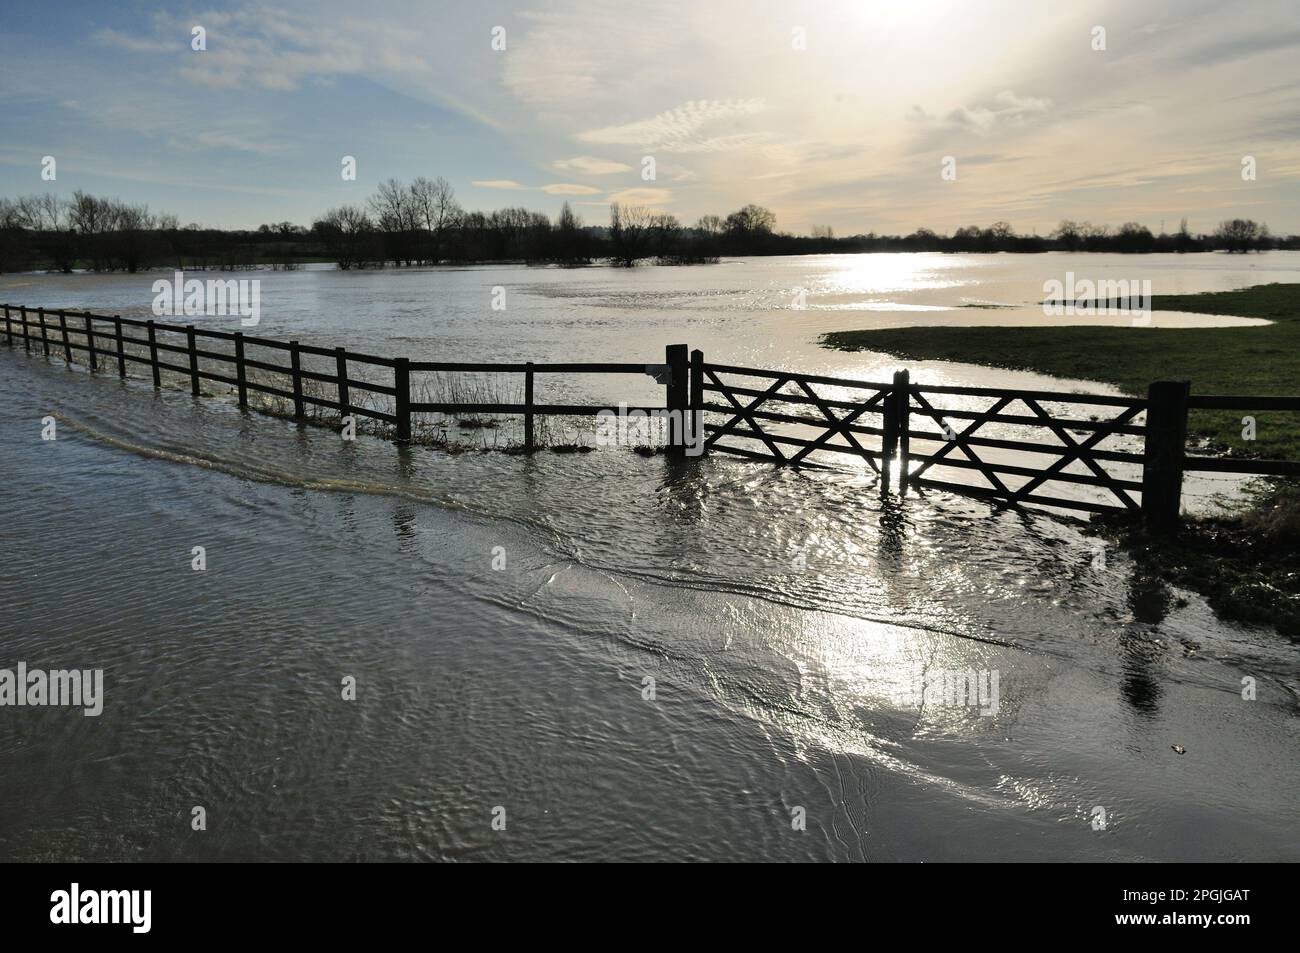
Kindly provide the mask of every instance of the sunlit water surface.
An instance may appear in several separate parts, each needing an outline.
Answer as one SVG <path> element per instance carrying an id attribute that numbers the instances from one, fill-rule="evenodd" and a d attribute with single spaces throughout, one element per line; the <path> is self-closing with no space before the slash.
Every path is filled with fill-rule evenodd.
<path id="1" fill-rule="evenodd" d="M 614 451 L 525 457 L 398 447 L 363 434 L 357 442 L 233 407 L 0 350 L 3 666 L 104 668 L 107 700 L 99 719 L 65 709 L 0 708 L 0 855 L 8 859 L 1297 859 L 1296 647 L 1273 632 L 1220 622 L 1195 594 L 1169 589 L 1068 517 L 1006 510 L 942 494 L 882 500 L 870 474 L 794 472 L 715 457 L 686 462 Z M 966 299 L 1025 306 L 1057 271 L 1148 270 L 1159 294 L 1295 279 L 1298 255 L 1253 257 L 861 256 L 741 261 L 711 268 L 571 271 L 503 268 L 348 275 L 325 271 L 264 275 L 261 334 L 428 359 L 658 360 L 664 344 L 685 341 L 717 361 L 882 379 L 895 367 L 885 355 L 837 354 L 815 346 L 824 330 L 972 317 L 1000 324 L 1001 310 L 959 307 Z M 145 314 L 151 277 L 4 276 L 0 300 Z M 917 668 L 998 672 L 998 712 L 910 705 L 902 696 Z M 913 371 L 941 383 L 1087 385 L 936 363 Z M 656 397 L 648 381 L 620 379 L 569 384 L 615 400 Z M 490 311 L 491 288 L 507 287 L 507 311 Z M 189 829 L 194 805 L 208 809 L 208 831 Z M 58 440 L 39 439 L 44 415 L 57 418 Z M 193 546 L 206 547 L 207 571 L 190 570 Z M 789 308 L 796 287 L 809 288 L 807 311 Z M 343 677 L 357 678 L 357 700 L 340 698 Z M 1257 700 L 1242 699 L 1242 677 L 1256 680 Z M 496 807 L 505 808 L 506 831 L 491 828 Z"/>

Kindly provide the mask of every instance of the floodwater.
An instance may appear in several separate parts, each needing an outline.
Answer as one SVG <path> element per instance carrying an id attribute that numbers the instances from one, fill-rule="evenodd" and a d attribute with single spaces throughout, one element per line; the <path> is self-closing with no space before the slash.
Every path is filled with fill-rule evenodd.
<path id="1" fill-rule="evenodd" d="M 688 462 L 615 451 L 521 457 L 408 448 L 238 411 L 234 405 L 0 349 L 0 484 L 5 515 L 0 533 L 0 667 L 103 669 L 104 713 L 86 718 L 78 708 L 0 707 L 0 857 L 6 859 L 1251 860 L 1300 860 L 1296 646 L 1270 630 L 1219 621 L 1196 594 L 1168 588 L 1074 519 L 939 494 L 883 499 L 865 472 L 796 472 L 714 456 Z M 260 334 L 422 359 L 658 361 L 664 344 L 685 342 L 722 362 L 887 380 L 895 364 L 884 355 L 831 353 L 815 346 L 822 331 L 909 320 L 999 320 L 1002 309 L 958 308 L 966 300 L 1028 307 L 1048 278 L 1147 268 L 1156 294 L 1296 279 L 1300 255 L 1250 257 L 862 256 L 740 261 L 702 269 L 580 270 L 492 268 L 351 274 L 315 270 L 254 276 L 263 279 Z M 146 314 L 155 277 L 0 277 L 0 301 Z M 934 383 L 1105 388 L 938 363 L 911 369 Z M 910 693 L 918 672 L 968 674 L 995 692 L 974 705 Z M 615 378 L 580 383 L 612 401 L 658 395 L 648 382 Z M 41 440 L 43 417 L 55 417 L 57 440 Z M 490 310 L 495 286 L 506 288 L 506 311 Z M 796 287 L 809 289 L 805 311 L 789 307 Z M 191 569 L 193 547 L 205 547 L 206 570 Z M 193 808 L 206 809 L 206 831 L 192 830 Z"/>

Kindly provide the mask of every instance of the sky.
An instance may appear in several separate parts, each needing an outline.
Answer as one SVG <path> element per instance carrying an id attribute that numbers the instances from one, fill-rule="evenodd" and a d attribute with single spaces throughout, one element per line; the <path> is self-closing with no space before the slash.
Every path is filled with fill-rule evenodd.
<path id="1" fill-rule="evenodd" d="M 166 4 L 0 0 L 0 196 L 81 189 L 138 203 L 205 225 L 237 228 L 287 220 L 306 225 L 327 208 L 363 201 L 383 179 L 444 176 L 469 210 L 522 205 L 554 216 L 566 199 L 589 224 L 605 224 L 611 200 L 672 212 L 686 224 L 754 202 L 774 210 L 779 230 L 801 233 L 829 224 L 837 234 L 896 233 L 1007 221 L 1022 233 L 1049 234 L 1063 218 L 1175 230 L 1184 216 L 1196 232 L 1235 216 L 1264 221 L 1275 234 L 1300 233 L 1300 21 L 1295 0 L 1059 2 L 1000 0 L 780 0 L 536 0 L 532 2 L 308 2 Z M 341 177 L 344 155 L 356 158 L 356 181 Z M 56 180 L 41 180 L 43 157 L 54 156 Z M 194 28 L 202 26 L 207 49 L 193 50 Z M 1253 157 L 1254 179 L 1243 179 L 1244 158 Z"/>

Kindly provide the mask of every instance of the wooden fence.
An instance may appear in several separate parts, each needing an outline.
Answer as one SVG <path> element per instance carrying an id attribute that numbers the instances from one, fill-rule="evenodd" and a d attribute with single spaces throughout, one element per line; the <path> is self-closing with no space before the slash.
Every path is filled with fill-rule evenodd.
<path id="1" fill-rule="evenodd" d="M 393 425 L 396 441 L 411 440 L 413 413 L 519 414 L 524 418 L 525 450 L 534 448 L 534 417 L 542 415 L 593 415 L 606 408 L 588 405 L 537 404 L 532 399 L 536 374 L 648 374 L 665 383 L 665 406 L 625 408 L 652 415 L 678 411 L 670 420 L 669 444 L 680 448 L 685 437 L 679 422 L 687 416 L 687 353 L 685 345 L 669 345 L 663 364 L 419 362 L 301 344 L 220 331 L 62 309 L 29 308 L 7 304 L 3 306 L 5 343 L 31 350 L 37 346 L 47 358 L 54 351 L 70 364 L 82 354 L 92 372 L 115 364 L 119 377 L 126 378 L 129 364 L 143 364 L 151 369 L 154 386 L 160 388 L 164 370 L 188 378 L 192 395 L 198 397 L 203 380 L 235 387 L 240 407 L 247 407 L 250 390 L 292 401 L 295 417 L 304 418 L 307 406 L 325 407 L 345 415 L 362 415 Z M 523 403 L 414 402 L 413 373 L 462 372 L 520 373 L 524 381 Z M 249 356 L 249 348 L 266 348 L 288 356 L 287 366 Z M 332 359 L 332 374 L 304 367 L 304 355 Z M 382 396 L 382 410 L 356 400 L 357 391 Z M 251 378 L 250 370 L 281 376 L 280 386 Z M 307 393 L 307 381 L 328 385 L 332 396 Z M 362 367 L 387 379 L 376 381 L 357 376 Z"/>
<path id="2" fill-rule="evenodd" d="M 1140 513 L 1152 526 L 1167 527 L 1178 519 L 1184 473 L 1200 471 L 1285 476 L 1300 476 L 1300 461 L 1188 456 L 1185 445 L 1189 410 L 1300 411 L 1300 397 L 1192 396 L 1188 382 L 1155 382 L 1143 398 L 1044 391 L 912 384 L 905 369 L 883 383 L 704 362 L 704 354 L 679 344 L 667 346 L 664 363 L 492 363 L 411 361 L 211 330 L 74 311 L 3 305 L 6 343 L 59 352 L 68 364 L 79 351 L 92 371 L 114 367 L 123 379 L 131 362 L 148 366 L 158 388 L 163 370 L 187 377 L 195 397 L 204 379 L 235 387 L 240 406 L 247 407 L 250 389 L 292 401 L 295 417 L 304 418 L 308 404 L 391 423 L 397 441 L 410 441 L 412 413 L 522 415 L 525 450 L 534 448 L 534 417 L 544 415 L 590 416 L 611 410 L 601 405 L 535 403 L 534 385 L 537 374 L 649 374 L 665 387 L 665 405 L 623 409 L 668 419 L 668 448 L 678 453 L 718 452 L 801 467 L 825 467 L 847 456 L 859 459 L 878 475 L 882 493 L 931 488 L 1005 501 L 1087 511 Z M 522 402 L 413 401 L 412 374 L 446 372 L 516 373 L 523 376 Z M 247 355 L 251 346 L 288 355 L 288 366 Z M 332 359 L 332 374 L 303 367 L 303 356 Z M 1061 495 L 1051 484 L 1084 488 L 1093 498 Z M 249 377 L 251 370 L 285 377 L 279 386 Z M 306 393 L 305 381 L 328 386 L 329 397 Z M 357 401 L 357 392 L 375 396 L 383 409 Z M 942 470 L 956 471 L 956 477 L 939 478 Z"/>
<path id="3" fill-rule="evenodd" d="M 706 448 L 751 458 L 807 466 L 823 465 L 828 454 L 845 454 L 862 459 L 879 476 L 882 490 L 890 491 L 896 469 L 898 493 L 914 488 L 933 488 L 1005 501 L 1084 511 L 1140 513 L 1152 526 L 1167 527 L 1178 520 L 1184 473 L 1202 471 L 1300 477 L 1300 461 L 1192 456 L 1185 452 L 1189 410 L 1300 411 L 1300 397 L 1239 396 L 1191 396 L 1188 382 L 1155 382 L 1145 398 L 1030 390 L 912 384 L 907 370 L 896 372 L 890 382 L 873 382 L 724 365 L 702 364 L 703 386 L 693 391 L 692 408 L 723 421 L 702 420 Z M 1061 495 L 1052 484 L 1087 488 L 1093 498 Z M 933 471 L 944 468 L 968 477 L 939 478 Z M 879 438 L 873 446 L 862 445 L 867 437 Z"/>

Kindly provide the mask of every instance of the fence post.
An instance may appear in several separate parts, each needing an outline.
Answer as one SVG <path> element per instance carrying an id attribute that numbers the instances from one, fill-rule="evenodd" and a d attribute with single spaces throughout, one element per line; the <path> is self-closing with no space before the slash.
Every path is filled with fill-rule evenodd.
<path id="1" fill-rule="evenodd" d="M 897 433 L 896 438 L 898 450 L 899 488 L 900 495 L 906 495 L 909 481 L 909 460 L 910 446 L 908 432 L 910 428 L 910 372 L 906 369 L 894 373 L 894 380 L 896 399 L 895 412 L 897 424 Z"/>
<path id="2" fill-rule="evenodd" d="M 49 344 L 44 312 L 44 308 L 38 308 L 37 311 L 41 332 L 41 337 L 44 355 L 47 359 L 49 356 Z"/>
<path id="3" fill-rule="evenodd" d="M 396 424 L 396 441 L 401 442 L 408 442 L 411 437 L 409 370 L 409 360 L 405 358 L 396 358 L 394 369 L 395 408 Z"/>
<path id="4" fill-rule="evenodd" d="M 86 339 L 87 339 L 89 369 L 93 372 L 97 369 L 97 358 L 91 317 L 88 312 L 84 317 Z"/>
<path id="5" fill-rule="evenodd" d="M 669 378 L 666 388 L 666 406 L 669 412 L 669 434 L 668 445 L 672 453 L 681 453 L 685 447 L 684 430 L 685 415 L 688 411 L 688 372 L 689 350 L 686 344 L 666 345 L 666 362 L 669 368 Z"/>
<path id="6" fill-rule="evenodd" d="M 66 320 L 66 312 L 60 308 L 59 313 L 61 335 L 65 356 L 65 363 L 69 365 L 72 363 L 72 357 Z"/>
<path id="7" fill-rule="evenodd" d="M 121 319 L 119 314 L 114 317 L 114 333 L 116 349 L 116 354 L 120 379 L 126 379 L 126 364 Z"/>
<path id="8" fill-rule="evenodd" d="M 161 384 L 160 375 L 160 369 L 158 365 L 158 352 L 156 342 L 156 331 L 153 319 L 147 319 L 147 336 L 149 347 L 153 384 L 156 389 L 160 388 Z"/>
<path id="9" fill-rule="evenodd" d="M 701 456 L 705 453 L 704 414 L 703 408 L 704 400 L 704 354 L 699 348 L 691 352 L 690 361 L 689 400 L 691 421 L 688 442 L 693 449 L 699 447 L 695 456 Z"/>
<path id="10" fill-rule="evenodd" d="M 524 421 L 524 447 L 526 452 L 532 452 L 534 448 L 534 417 L 533 412 L 534 390 L 534 379 L 533 362 L 529 361 L 525 373 L 524 402 L 525 406 Z"/>
<path id="11" fill-rule="evenodd" d="M 235 363 L 238 398 L 238 405 L 242 408 L 247 407 L 247 394 L 244 341 L 242 332 L 235 331 L 233 335 L 234 339 Z"/>
<path id="12" fill-rule="evenodd" d="M 897 451 L 899 430 L 898 421 L 898 378 L 895 374 L 894 384 L 884 400 L 883 428 L 880 469 L 880 491 L 883 496 L 889 494 L 891 490 L 893 459 Z"/>
<path id="13" fill-rule="evenodd" d="M 191 382 L 192 396 L 198 397 L 200 393 L 200 386 L 198 372 L 198 360 L 194 325 L 187 325 L 186 329 Z"/>
<path id="14" fill-rule="evenodd" d="M 290 344 L 290 353 L 294 409 L 294 418 L 303 418 L 305 414 L 301 368 L 300 343 L 294 339 Z"/>
<path id="15" fill-rule="evenodd" d="M 25 350 L 30 353 L 31 347 L 31 338 L 28 317 L 28 309 L 24 306 L 20 306 L 20 315 L 22 324 Z"/>
<path id="16" fill-rule="evenodd" d="M 340 346 L 335 348 L 337 374 L 338 382 L 338 399 L 340 407 L 340 417 L 347 416 L 349 412 L 349 392 L 347 380 L 347 362 L 346 351 L 344 347 Z"/>
<path id="17" fill-rule="evenodd" d="M 1177 524 L 1180 511 L 1190 381 L 1160 381 L 1149 385 L 1146 419 L 1141 508 L 1145 521 L 1151 529 L 1166 530 Z"/>

